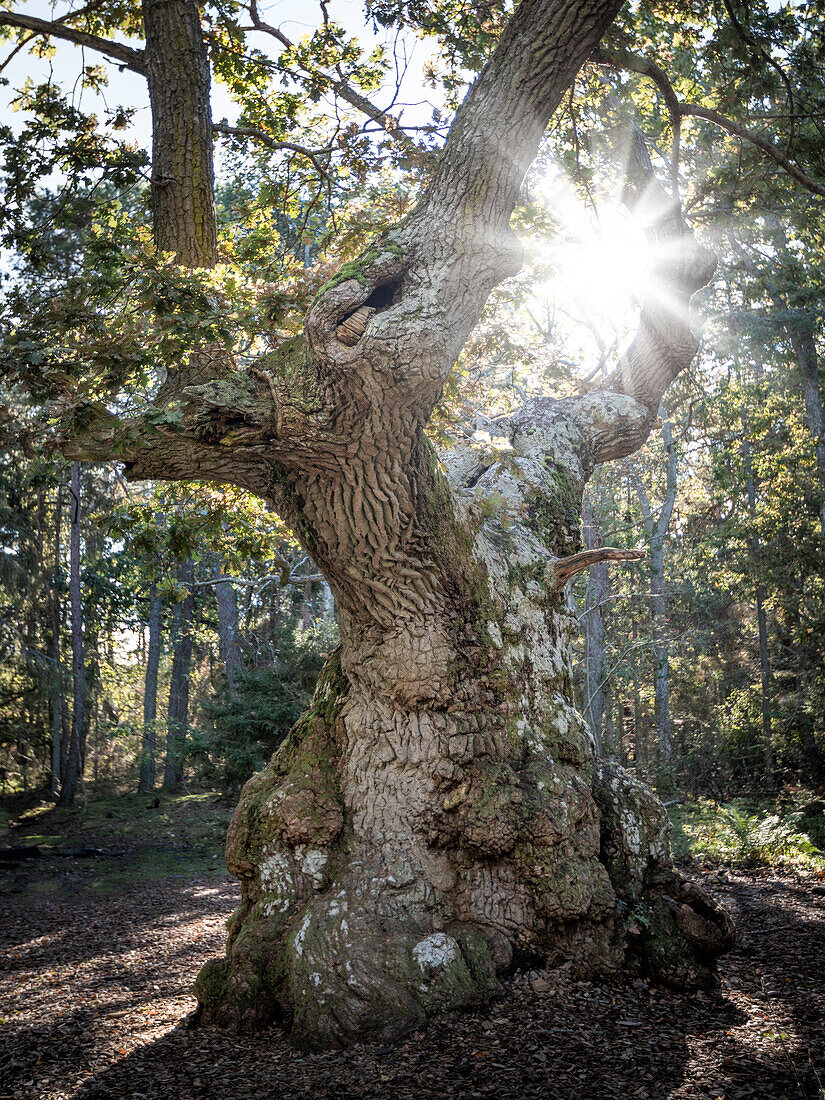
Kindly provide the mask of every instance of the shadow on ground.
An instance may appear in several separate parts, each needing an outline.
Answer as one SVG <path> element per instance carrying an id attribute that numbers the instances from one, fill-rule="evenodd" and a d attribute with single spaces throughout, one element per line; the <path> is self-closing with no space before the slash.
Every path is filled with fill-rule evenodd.
<path id="1" fill-rule="evenodd" d="M 182 1022 L 194 1007 L 189 986 L 201 963 L 222 950 L 225 920 L 237 902 L 236 885 L 228 879 L 158 880 L 108 895 L 19 895 L 9 898 L 3 928 L 4 1025 L 0 1029 L 0 1094 L 3 1098 L 150 1100 L 326 1097 L 347 1100 L 378 1098 L 590 1098 L 797 1098 L 819 1100 L 824 1050 L 822 960 L 825 956 L 825 902 L 810 880 L 757 872 L 729 875 L 709 884 L 734 910 L 740 930 L 740 945 L 724 960 L 719 994 L 684 996 L 636 982 L 614 987 L 573 981 L 564 970 L 514 977 L 503 998 L 481 1014 L 441 1019 L 397 1048 L 366 1045 L 348 1053 L 297 1055 L 278 1028 L 240 1039 L 211 1028 L 189 1029 Z"/>

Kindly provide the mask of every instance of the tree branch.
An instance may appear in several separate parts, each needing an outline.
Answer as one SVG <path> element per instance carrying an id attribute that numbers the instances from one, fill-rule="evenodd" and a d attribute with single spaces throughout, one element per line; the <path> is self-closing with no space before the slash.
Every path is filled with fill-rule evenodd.
<path id="1" fill-rule="evenodd" d="M 318 156 L 330 151 L 329 149 L 312 150 L 292 142 L 275 140 L 258 127 L 246 126 L 230 126 L 226 120 L 212 124 L 215 133 L 231 137 L 248 138 L 274 151 L 288 150 L 308 158 L 319 173 L 329 180 L 329 171 L 318 161 Z"/>
<path id="2" fill-rule="evenodd" d="M 58 21 L 48 21 L 20 13 L 0 10 L 0 25 L 14 26 L 31 31 L 38 35 L 60 38 L 80 46 L 91 49 L 121 63 L 125 67 L 142 75 L 146 75 L 144 52 L 68 26 Z"/>
<path id="3" fill-rule="evenodd" d="M 394 116 L 382 110 L 340 78 L 315 68 L 304 68 L 305 73 L 313 79 L 321 81 L 344 100 L 380 126 L 405 153 L 420 156 L 421 150 L 404 131 L 400 123 Z M 278 28 L 267 23 L 260 18 L 256 0 L 250 0 L 249 11 L 253 29 L 272 36 L 287 49 L 291 49 L 294 43 Z"/>
<path id="4" fill-rule="evenodd" d="M 710 122 L 734 136 L 752 144 L 767 154 L 789 175 L 808 191 L 820 197 L 825 197 L 825 186 L 812 179 L 792 162 L 774 145 L 760 135 L 736 123 L 714 110 L 695 104 L 688 103 L 680 105 L 682 116 L 693 116 Z"/>
<path id="5" fill-rule="evenodd" d="M 642 550 L 632 550 L 609 547 L 599 547 L 580 552 L 571 556 L 557 560 L 553 565 L 559 587 L 566 583 L 574 576 L 597 563 L 611 561 L 636 561 L 644 559 L 647 554 Z"/>
<path id="6" fill-rule="evenodd" d="M 792 162 L 780 149 L 767 139 L 716 111 L 698 104 L 680 101 L 666 73 L 652 61 L 623 50 L 600 48 L 593 52 L 591 60 L 597 63 L 634 72 L 652 79 L 660 90 L 672 119 L 679 120 L 685 117 L 696 117 L 709 122 L 730 134 L 753 145 L 769 156 L 789 175 L 802 186 L 815 195 L 825 197 L 825 186 L 812 179 Z"/>
<path id="7" fill-rule="evenodd" d="M 385 416 L 388 393 L 409 404 L 418 419 L 426 420 L 439 397 L 445 380 L 494 286 L 521 268 L 522 248 L 509 224 L 526 172 L 538 152 L 548 122 L 570 83 L 621 6 L 621 0 L 595 0 L 586 4 L 541 0 L 521 0 L 490 59 L 457 112 L 429 186 L 408 218 L 385 233 L 351 266 L 351 278 L 339 278 L 321 289 L 307 315 L 306 332 L 311 349 L 325 375 L 352 379 L 356 370 L 376 415 Z M 342 323 L 363 306 L 375 308 L 351 347 L 338 339 Z"/>

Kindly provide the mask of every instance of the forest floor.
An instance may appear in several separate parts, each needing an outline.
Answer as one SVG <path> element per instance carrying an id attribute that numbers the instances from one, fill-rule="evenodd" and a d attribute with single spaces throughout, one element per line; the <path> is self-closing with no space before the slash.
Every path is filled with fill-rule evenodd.
<path id="1" fill-rule="evenodd" d="M 481 1013 L 443 1018 L 399 1047 L 368 1045 L 346 1052 L 307 1055 L 293 1051 L 277 1027 L 242 1040 L 213 1028 L 188 1028 L 192 979 L 203 962 L 223 950 L 226 919 L 238 902 L 238 886 L 222 869 L 219 846 L 230 808 L 207 795 L 152 803 L 137 798 L 90 804 L 86 813 L 34 807 L 12 823 L 0 845 L 39 845 L 41 858 L 12 868 L 0 879 L 0 1097 L 30 1100 L 195 1100 L 423 1098 L 583 1098 L 825 1099 L 825 892 L 821 871 L 692 867 L 691 871 L 731 909 L 739 929 L 737 947 L 721 961 L 721 990 L 712 994 L 681 995 L 637 981 L 612 986 L 574 981 L 565 969 L 515 974 L 506 984 L 504 996 Z"/>

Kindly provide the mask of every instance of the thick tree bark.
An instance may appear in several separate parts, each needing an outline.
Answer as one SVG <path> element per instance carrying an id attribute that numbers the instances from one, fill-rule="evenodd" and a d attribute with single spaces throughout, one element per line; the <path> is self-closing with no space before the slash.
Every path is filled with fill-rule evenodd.
<path id="1" fill-rule="evenodd" d="M 505 462 L 465 446 L 443 455 L 446 478 L 423 430 L 450 370 L 493 287 L 520 266 L 520 248 L 508 222 L 551 113 L 618 10 L 620 0 L 523 0 L 457 115 L 429 188 L 414 211 L 321 289 L 307 315 L 304 333 L 242 373 L 203 358 L 175 388 L 185 399 L 181 423 L 135 442 L 132 426 L 102 419 L 69 449 L 85 458 L 108 457 L 117 441 L 129 477 L 202 478 L 242 485 L 273 505 L 292 526 L 329 583 L 338 607 L 341 645 L 322 676 L 312 705 L 267 768 L 248 782 L 230 828 L 226 862 L 242 882 L 242 904 L 231 925 L 229 953 L 204 969 L 197 984 L 202 1019 L 253 1028 L 280 1013 L 299 1042 L 314 1047 L 405 1034 L 432 1012 L 480 1002 L 493 994 L 515 951 L 574 964 L 580 973 L 611 973 L 626 965 L 686 986 L 710 982 L 714 957 L 732 941 L 729 920 L 708 897 L 679 878 L 670 867 L 666 812 L 647 791 L 617 769 L 597 768 L 585 725 L 573 705 L 567 642 L 570 614 L 556 565 L 578 550 L 582 489 L 595 464 L 627 455 L 647 438 L 663 391 L 696 352 L 687 305 L 714 265 L 669 208 L 653 220 L 652 232 L 669 246 L 659 274 L 668 293 L 644 303 L 640 335 L 600 392 L 562 401 L 538 398 L 490 427 L 512 448 Z M 647 195 L 651 171 L 642 148 L 632 171 Z M 490 500 L 505 502 L 509 521 L 502 522 Z M 627 923 L 622 914 L 637 911 L 646 919 Z"/>
<path id="2" fill-rule="evenodd" d="M 193 643 L 194 591 L 194 566 L 192 560 L 181 563 L 178 579 L 188 588 L 188 593 L 178 606 L 175 613 L 175 634 L 168 709 L 166 755 L 163 784 L 163 790 L 177 790 L 183 785 L 186 737 L 188 724 L 188 712 Z"/>
<path id="3" fill-rule="evenodd" d="M 312 1047 L 403 1034 L 435 1010 L 477 1003 L 497 990 L 496 972 L 507 968 L 515 950 L 556 963 L 572 959 L 579 973 L 613 973 L 622 965 L 641 966 L 676 983 L 707 982 L 711 956 L 727 942 L 730 929 L 708 899 L 693 897 L 669 869 L 666 816 L 651 795 L 621 772 L 595 769 L 586 727 L 572 704 L 567 639 L 571 619 L 565 595 L 549 582 L 557 555 L 577 550 L 580 497 L 589 468 L 587 438 L 540 401 L 494 428 L 514 449 L 509 463 L 489 462 L 469 447 L 443 456 L 454 482 L 446 485 L 424 440 L 409 464 L 421 479 L 413 530 L 422 542 L 417 571 L 379 594 L 398 609 L 389 623 L 366 591 L 359 606 L 352 588 L 338 589 L 343 646 L 322 677 L 313 706 L 266 769 L 246 785 L 226 846 L 228 866 L 242 881 L 243 900 L 231 932 L 229 955 L 203 971 L 198 988 L 203 1017 L 243 1027 L 257 1027 L 280 1006 L 299 1041 Z M 349 560 L 379 552 L 388 529 L 372 545 L 374 522 L 356 524 L 350 503 Z M 631 943 L 618 901 L 643 908 L 660 939 Z M 474 507 L 495 493 L 523 520 L 506 526 Z M 373 496 L 372 507 L 396 503 L 390 484 L 386 502 Z"/>
<path id="4" fill-rule="evenodd" d="M 144 705 L 142 738 L 138 790 L 144 793 L 150 792 L 154 789 L 156 772 L 157 724 L 157 701 L 158 679 L 162 640 L 161 627 L 162 600 L 157 584 L 153 582 L 150 587 L 148 614 L 148 640 L 144 686 Z"/>
<path id="5" fill-rule="evenodd" d="M 59 805 L 72 806 L 82 769 L 82 747 L 86 694 L 83 627 L 83 611 L 81 581 L 81 482 L 79 461 L 72 464 L 70 485 L 72 498 L 72 507 L 70 525 L 70 569 L 69 588 L 71 615 L 72 671 L 73 679 L 73 700 L 71 734 L 61 786 Z"/>
<path id="6" fill-rule="evenodd" d="M 144 54 L 151 103 L 153 135 L 152 166 L 152 195 L 154 238 L 158 249 L 173 252 L 184 267 L 213 267 L 217 259 L 217 230 L 214 200 L 213 147 L 210 96 L 211 76 L 196 0 L 143 0 L 142 8 L 146 43 Z"/>

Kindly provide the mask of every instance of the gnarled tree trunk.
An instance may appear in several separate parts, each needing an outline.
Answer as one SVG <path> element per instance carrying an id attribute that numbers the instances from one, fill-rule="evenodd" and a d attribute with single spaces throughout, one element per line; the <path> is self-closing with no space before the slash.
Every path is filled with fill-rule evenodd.
<path id="1" fill-rule="evenodd" d="M 267 767 L 247 784 L 230 828 L 226 859 L 243 886 L 226 957 L 208 965 L 197 980 L 201 1019 L 252 1028 L 279 1014 L 301 1044 L 316 1047 L 405 1034 L 433 1011 L 477 1003 L 491 995 L 516 953 L 575 964 L 582 973 L 610 973 L 627 964 L 685 986 L 710 982 L 714 957 L 731 942 L 730 923 L 709 899 L 677 878 L 669 864 L 666 813 L 652 795 L 619 771 L 598 771 L 585 725 L 574 707 L 566 638 L 571 619 L 557 563 L 578 550 L 582 489 L 595 464 L 627 455 L 647 438 L 663 391 L 696 352 L 686 307 L 714 268 L 666 197 L 650 224 L 663 240 L 662 297 L 646 302 L 637 339 L 597 393 L 562 401 L 538 399 L 490 428 L 510 446 L 504 459 L 465 446 L 438 459 L 423 433 L 427 420 L 492 287 L 520 267 L 520 248 L 508 222 L 552 110 L 618 10 L 620 0 L 524 0 L 458 113 L 427 190 L 415 210 L 322 288 L 307 315 L 305 332 L 242 372 L 206 356 L 160 390 L 183 399 L 180 421 L 136 442 L 128 424 L 101 423 L 65 449 L 86 458 L 108 457 L 116 440 L 131 478 L 205 478 L 242 485 L 273 505 L 290 524 L 329 583 L 339 610 L 341 645 L 320 679 L 312 706 Z M 654 202 L 658 195 L 644 146 L 632 147 L 629 191 Z"/>
<path id="2" fill-rule="evenodd" d="M 555 578 L 554 557 L 578 550 L 579 507 L 593 449 L 583 423 L 559 414 L 557 402 L 537 402 L 495 429 L 513 445 L 512 460 L 485 465 L 476 451 L 450 453 L 451 486 L 444 479 L 426 442 L 421 437 L 397 465 L 407 473 L 393 482 L 356 465 L 360 477 L 347 493 L 345 473 L 300 491 L 312 494 L 319 527 L 345 533 L 335 558 L 325 563 L 340 606 L 342 647 L 324 671 L 312 706 L 268 767 L 248 783 L 231 826 L 226 861 L 242 883 L 243 901 L 233 920 L 228 955 L 203 970 L 197 988 L 205 1018 L 253 1028 L 278 1011 L 286 1016 L 299 1042 L 315 1047 L 404 1034 L 435 1010 L 475 1004 L 490 996 L 515 952 L 557 963 L 571 959 L 581 974 L 610 974 L 629 963 L 682 985 L 705 984 L 729 931 L 709 900 L 697 897 L 670 871 L 666 812 L 647 791 L 618 770 L 598 770 L 585 724 L 573 706 L 567 638 L 572 616 Z M 524 521 L 506 525 L 473 506 L 497 492 Z M 401 516 L 409 523 L 414 556 L 397 539 Z M 640 907 L 650 934 L 622 916 Z M 379 581 L 371 564 L 385 552 L 389 570 Z"/>

